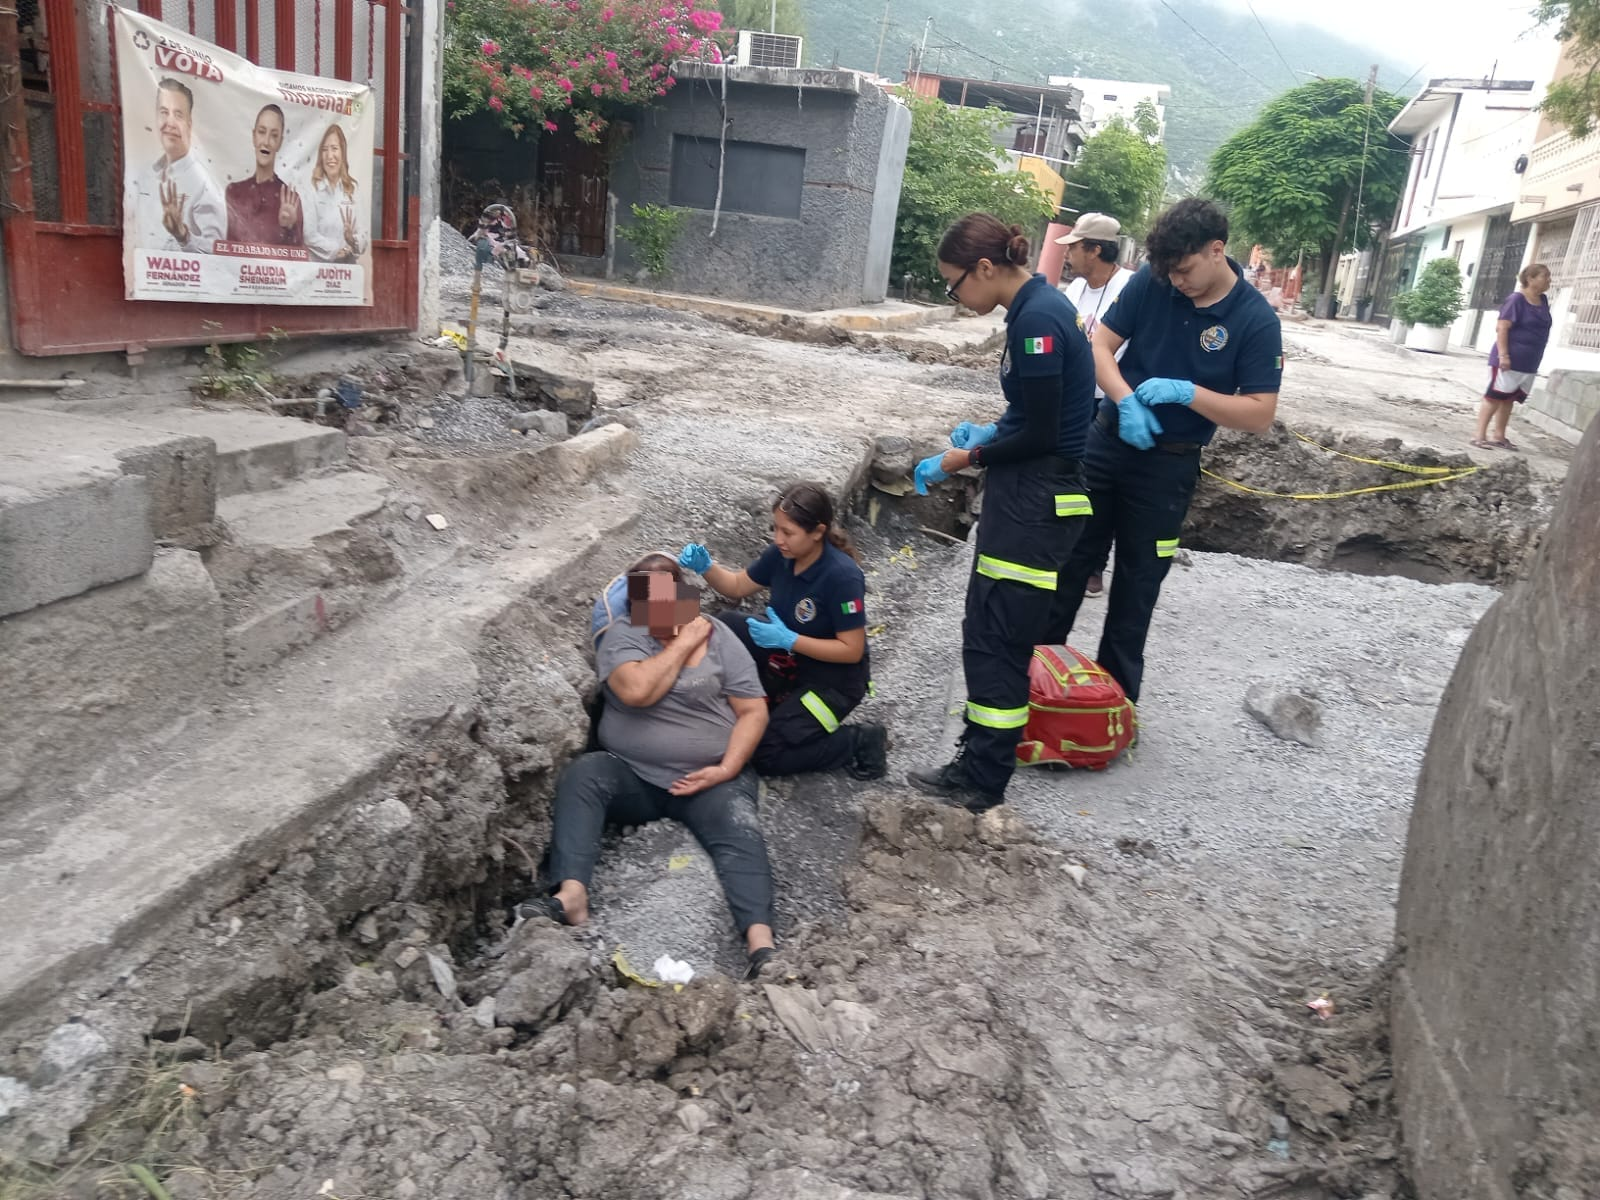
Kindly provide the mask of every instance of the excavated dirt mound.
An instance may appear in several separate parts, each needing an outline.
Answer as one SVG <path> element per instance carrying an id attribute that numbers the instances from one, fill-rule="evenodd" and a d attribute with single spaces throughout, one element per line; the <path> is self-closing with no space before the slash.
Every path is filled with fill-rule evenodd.
<path id="1" fill-rule="evenodd" d="M 847 881 L 848 917 L 835 929 L 802 931 L 768 982 L 740 985 L 712 975 L 679 990 L 628 986 L 582 933 L 525 921 L 480 957 L 454 966 L 425 930 L 403 929 L 305 1003 L 282 1040 L 185 1063 L 157 1057 L 149 1076 L 171 1101 L 144 1106 L 165 1124 L 155 1135 L 131 1121 L 87 1133 L 97 1156 L 42 1196 L 138 1194 L 119 1163 L 141 1158 L 176 1200 L 386 1196 L 741 1200 L 1044 1197 L 1389 1196 L 1395 1186 L 1389 1084 L 1381 1037 L 1382 983 L 1259 958 L 1240 929 L 1162 898 L 1160 864 L 1133 851 L 1104 859 L 1044 845 L 1007 812 L 976 818 L 880 793 L 870 804 L 860 864 Z M 1325 1023 L 1306 1007 L 1306 984 L 1339 994 L 1342 1007 Z"/>
<path id="2" fill-rule="evenodd" d="M 1303 430 L 1309 442 L 1280 424 L 1262 437 L 1223 431 L 1205 455 L 1205 470 L 1259 492 L 1320 496 L 1439 479 L 1447 481 L 1327 499 L 1289 499 L 1253 494 L 1203 476 L 1184 528 L 1187 547 L 1372 575 L 1399 575 L 1429 583 L 1510 581 L 1520 576 L 1549 520 L 1554 489 L 1534 477 L 1524 459 L 1513 455 L 1452 481 L 1448 477 L 1474 468 L 1470 457 L 1403 445 L 1397 440 L 1373 442 L 1313 429 Z M 1427 473 L 1406 472 L 1352 459 L 1382 460 L 1421 469 Z"/>

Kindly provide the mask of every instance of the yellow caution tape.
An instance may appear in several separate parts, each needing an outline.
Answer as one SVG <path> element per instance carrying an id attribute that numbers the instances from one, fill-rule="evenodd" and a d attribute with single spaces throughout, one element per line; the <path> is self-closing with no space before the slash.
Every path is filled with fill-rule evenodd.
<path id="1" fill-rule="evenodd" d="M 1463 479 L 1478 472 L 1481 468 L 1471 467 L 1450 475 L 1383 485 L 1378 485 L 1332 493 L 1287 493 L 1267 491 L 1247 486 L 1202 468 L 1202 474 L 1220 483 L 1245 493 L 1265 498 L 1305 501 L 1328 500 L 1378 493 L 1418 488 Z"/>
<path id="2" fill-rule="evenodd" d="M 1328 447 L 1297 431 L 1287 430 L 1299 440 L 1326 452 L 1350 461 L 1423 476 L 1441 476 L 1465 469 L 1440 466 L 1424 466 L 1356 456 Z"/>
<path id="3" fill-rule="evenodd" d="M 1264 498 L 1304 501 L 1328 500 L 1410 489 L 1457 481 L 1477 473 L 1482 468 L 1475 466 L 1464 468 L 1417 465 L 1351 455 L 1328 447 L 1290 428 L 1290 433 L 1301 441 L 1333 455 L 1355 462 L 1425 477 L 1409 481 L 1371 486 L 1330 493 L 1285 493 L 1257 489 L 1230 479 L 1203 468 L 1201 473 L 1212 480 L 1244 493 Z"/>
<path id="4" fill-rule="evenodd" d="M 692 860 L 690 855 L 681 854 L 670 856 L 668 863 L 668 867 L 669 871 L 677 871 L 685 869 L 691 865 Z"/>

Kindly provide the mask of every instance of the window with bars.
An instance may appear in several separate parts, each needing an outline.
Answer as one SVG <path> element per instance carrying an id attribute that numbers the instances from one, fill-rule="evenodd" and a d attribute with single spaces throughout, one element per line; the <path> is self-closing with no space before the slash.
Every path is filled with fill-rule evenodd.
<path id="1" fill-rule="evenodd" d="M 1569 298 L 1570 319 L 1564 327 L 1561 344 L 1575 348 L 1600 348 L 1600 204 L 1591 204 L 1578 211 L 1564 258 L 1562 276 Z"/>

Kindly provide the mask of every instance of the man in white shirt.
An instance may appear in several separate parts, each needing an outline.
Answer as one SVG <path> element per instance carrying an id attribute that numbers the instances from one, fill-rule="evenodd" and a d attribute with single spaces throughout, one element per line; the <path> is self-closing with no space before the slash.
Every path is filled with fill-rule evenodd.
<path id="1" fill-rule="evenodd" d="M 1091 343 L 1101 315 L 1111 307 L 1133 275 L 1132 271 L 1117 264 L 1120 248 L 1120 222 L 1106 214 L 1086 213 L 1081 216 L 1067 235 L 1056 240 L 1066 247 L 1066 263 L 1073 276 L 1063 290 L 1078 312 L 1081 326 Z M 1098 572 L 1089 579 L 1085 594 L 1094 597 L 1103 595 L 1103 573 Z M 1097 400 L 1104 398 L 1104 393 L 1097 385 L 1095 395 Z M 1127 347 L 1125 341 L 1117 353 L 1118 362 Z"/>
<path id="2" fill-rule="evenodd" d="M 158 84 L 157 129 L 165 153 L 131 187 L 138 250 L 178 250 L 194 253 L 212 253 L 215 242 L 226 237 L 226 210 L 222 193 L 192 150 L 193 118 L 193 93 L 187 85 L 166 77 Z"/>

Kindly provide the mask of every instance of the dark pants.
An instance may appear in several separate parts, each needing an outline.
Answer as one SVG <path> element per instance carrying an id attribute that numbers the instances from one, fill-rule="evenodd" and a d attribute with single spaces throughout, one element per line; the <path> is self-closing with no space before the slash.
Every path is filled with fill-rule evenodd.
<path id="1" fill-rule="evenodd" d="M 1069 637 L 1089 578 L 1101 568 L 1114 542 L 1115 563 L 1097 661 L 1120 683 L 1130 700 L 1138 702 L 1144 669 L 1144 650 L 1150 623 L 1164 581 L 1179 546 L 1180 533 L 1199 477 L 1200 452 L 1197 446 L 1176 454 L 1160 448 L 1142 452 L 1122 442 L 1115 432 L 1096 424 L 1090 431 L 1084 472 L 1093 511 L 1059 583 L 1048 641 L 1065 644 Z"/>
<path id="2" fill-rule="evenodd" d="M 750 637 L 746 614 L 730 611 L 718 615 L 753 656 L 770 703 L 769 722 L 751 761 L 760 774 L 771 777 L 841 769 L 850 763 L 855 749 L 855 729 L 842 723 L 866 695 L 868 670 L 865 662 L 843 670 L 828 670 L 841 664 L 826 664 L 757 646 Z"/>
<path id="3" fill-rule="evenodd" d="M 549 870 L 556 881 L 575 880 L 588 887 L 606 825 L 632 826 L 672 818 L 688 827 L 712 860 L 741 935 L 753 924 L 773 924 L 773 890 L 771 869 L 756 810 L 757 780 L 748 769 L 733 780 L 688 797 L 678 797 L 643 780 L 618 757 L 603 751 L 582 755 L 567 765 L 558 782 L 554 811 Z"/>
<path id="4" fill-rule="evenodd" d="M 1029 718 L 1029 666 L 1035 646 L 1047 640 L 1053 602 L 1062 584 L 1060 577 L 1085 522 L 1086 497 L 1078 464 L 1057 458 L 1046 458 L 987 470 L 973 572 L 967 591 L 962 653 L 967 692 L 965 743 L 967 775 L 976 787 L 995 796 L 1003 793 L 1015 768 L 1015 752 Z"/>

